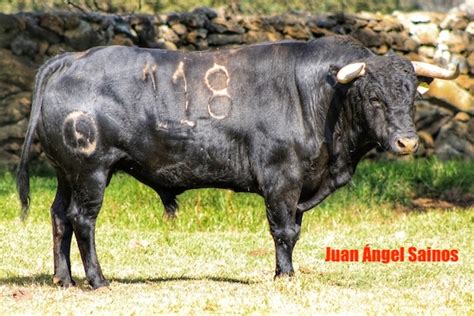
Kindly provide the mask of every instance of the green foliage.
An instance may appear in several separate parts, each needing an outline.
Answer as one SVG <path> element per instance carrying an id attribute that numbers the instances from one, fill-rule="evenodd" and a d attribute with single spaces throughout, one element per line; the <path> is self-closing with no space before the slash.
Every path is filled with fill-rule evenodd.
<path id="1" fill-rule="evenodd" d="M 390 216 L 390 211 L 383 211 L 395 207 L 412 208 L 412 200 L 417 197 L 438 198 L 451 198 L 448 194 L 461 194 L 474 191 L 474 161 L 451 161 L 445 162 L 434 159 L 426 160 L 363 162 L 358 168 L 352 182 L 332 195 L 318 207 L 305 216 L 305 225 L 312 226 L 317 221 L 330 221 L 336 218 L 344 222 L 361 221 L 373 217 L 385 218 Z M 228 230 L 257 232 L 267 230 L 267 226 L 263 199 L 256 194 L 236 193 L 226 190 L 205 189 L 189 191 L 179 196 L 180 208 L 177 219 L 166 221 L 162 204 L 154 191 L 125 174 L 116 174 L 106 192 L 104 203 L 99 219 L 99 225 L 117 225 L 134 229 L 147 229 L 173 231 L 205 231 Z M 43 172 L 31 178 L 32 202 L 29 221 L 40 222 L 49 221 L 49 208 L 54 196 L 56 184 L 55 178 L 47 175 Z M 19 208 L 12 173 L 4 172 L 0 178 L 0 207 L 3 211 L 2 219 L 11 220 L 18 216 Z"/>
<path id="2" fill-rule="evenodd" d="M 22 11 L 42 11 L 60 9 L 68 9 L 90 11 L 100 11 L 116 13 L 119 12 L 135 12 L 158 13 L 181 11 L 188 11 L 201 6 L 217 7 L 230 5 L 234 7 L 239 8 L 245 13 L 260 13 L 265 14 L 282 13 L 292 11 L 307 11 L 316 13 L 342 11 L 346 12 L 373 11 L 390 12 L 396 9 L 406 10 L 412 8 L 406 4 L 400 4 L 400 0 L 385 0 L 381 1 L 373 0 L 328 0 L 324 1 L 310 0 L 235 0 L 231 1 L 217 0 L 178 0 L 174 1 L 168 0 L 38 0 L 4 0 L 0 2 L 0 12 L 8 13 Z"/>

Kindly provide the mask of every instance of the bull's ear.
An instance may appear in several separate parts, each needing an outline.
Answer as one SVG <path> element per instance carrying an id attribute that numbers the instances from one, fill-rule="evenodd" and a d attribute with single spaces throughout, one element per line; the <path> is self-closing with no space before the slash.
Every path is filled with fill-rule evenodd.
<path id="1" fill-rule="evenodd" d="M 328 71 L 329 75 L 336 77 L 341 67 L 340 67 L 336 65 L 333 64 L 329 66 L 329 70 Z"/>
<path id="2" fill-rule="evenodd" d="M 327 79 L 327 80 L 331 86 L 333 86 L 337 85 L 338 81 L 337 80 L 337 74 L 339 71 L 341 67 L 340 67 L 336 65 L 330 65 L 328 70 Z"/>

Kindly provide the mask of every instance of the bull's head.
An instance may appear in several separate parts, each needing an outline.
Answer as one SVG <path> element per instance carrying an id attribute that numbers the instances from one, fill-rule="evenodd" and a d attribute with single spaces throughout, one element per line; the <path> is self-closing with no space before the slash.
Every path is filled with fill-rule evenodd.
<path id="1" fill-rule="evenodd" d="M 419 141 L 414 122 L 414 103 L 417 91 L 417 76 L 421 81 L 430 78 L 453 79 L 458 75 L 458 69 L 444 69 L 430 64 L 419 62 L 411 62 L 396 56 L 375 56 L 363 62 L 351 63 L 341 68 L 337 73 L 338 83 L 347 84 L 358 78 L 353 86 L 358 90 L 356 100 L 361 106 L 360 110 L 365 118 L 369 132 L 382 147 L 398 154 L 408 154 L 417 151 Z"/>

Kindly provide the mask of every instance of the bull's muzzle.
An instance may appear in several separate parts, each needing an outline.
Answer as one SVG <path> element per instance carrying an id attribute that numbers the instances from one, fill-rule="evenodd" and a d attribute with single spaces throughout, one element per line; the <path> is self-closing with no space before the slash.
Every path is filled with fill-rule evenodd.
<path id="1" fill-rule="evenodd" d="M 397 153 L 402 154 L 406 154 L 415 153 L 417 150 L 419 146 L 419 137 L 417 136 L 413 136 L 411 137 L 399 137 L 395 139 L 393 146 L 394 151 Z"/>

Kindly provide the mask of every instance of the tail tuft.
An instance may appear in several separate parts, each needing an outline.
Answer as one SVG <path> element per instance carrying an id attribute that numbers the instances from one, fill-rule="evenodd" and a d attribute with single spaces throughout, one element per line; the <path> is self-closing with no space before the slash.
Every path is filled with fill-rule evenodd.
<path id="1" fill-rule="evenodd" d="M 29 192 L 29 175 L 28 166 L 26 165 L 24 166 L 20 166 L 17 176 L 17 191 L 19 192 L 19 196 L 21 205 L 21 220 L 24 221 L 28 217 L 29 205 L 30 201 Z"/>

